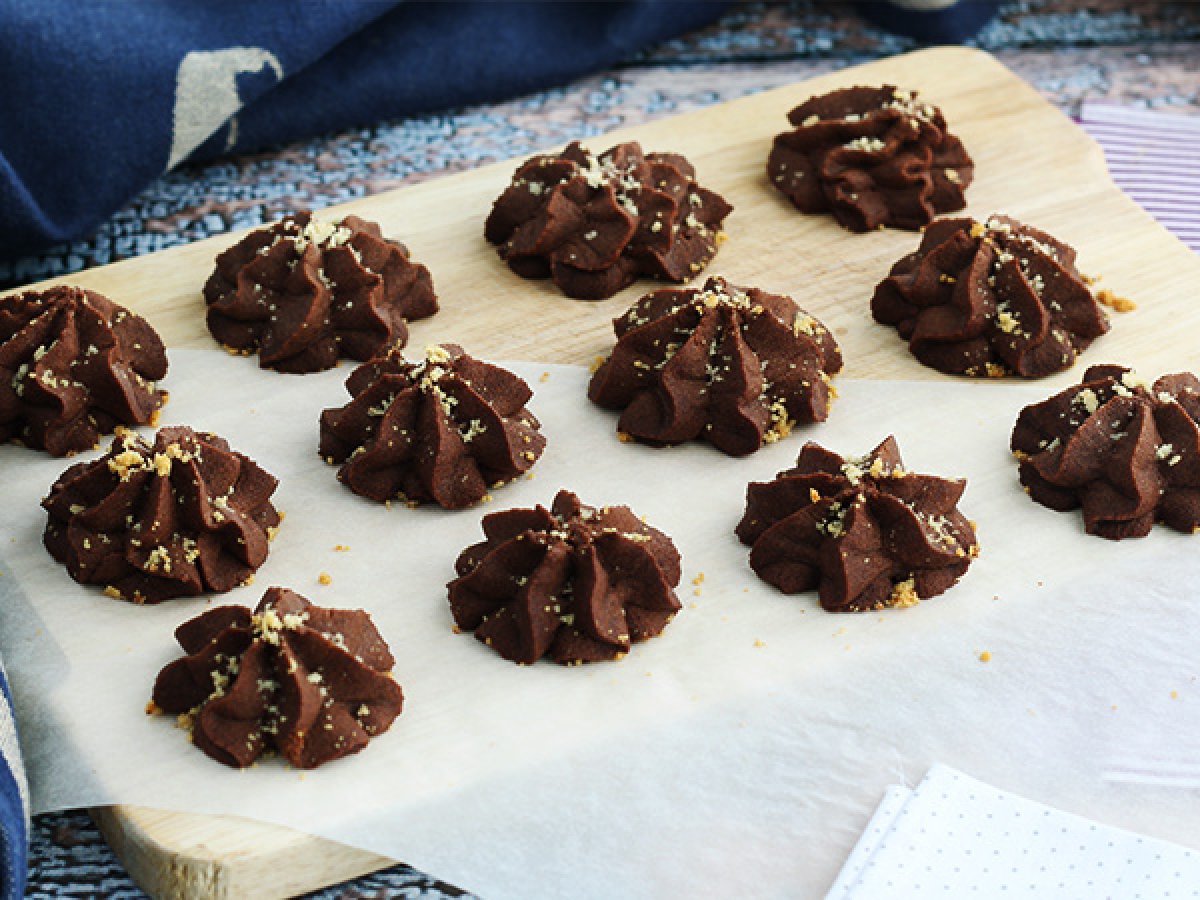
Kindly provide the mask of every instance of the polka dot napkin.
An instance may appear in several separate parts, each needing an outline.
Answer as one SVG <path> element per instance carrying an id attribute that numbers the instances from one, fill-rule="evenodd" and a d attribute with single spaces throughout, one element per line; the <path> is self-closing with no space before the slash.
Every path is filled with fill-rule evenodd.
<path id="1" fill-rule="evenodd" d="M 1049 898 L 1119 898 L 1123 900 L 1200 899 L 1200 854 L 1176 845 L 1107 826 L 1012 795 L 971 778 L 947 766 L 935 765 L 916 788 L 890 787 L 825 900 L 894 900 L 898 898 Z"/>

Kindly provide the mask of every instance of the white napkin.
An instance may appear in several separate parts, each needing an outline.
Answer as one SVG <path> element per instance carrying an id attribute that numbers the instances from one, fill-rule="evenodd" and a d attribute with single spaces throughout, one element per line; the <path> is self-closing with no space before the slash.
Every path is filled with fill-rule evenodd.
<path id="1" fill-rule="evenodd" d="M 997 789 L 944 765 L 936 764 L 916 788 L 891 786 L 828 894 L 826 900 L 867 900 L 904 897 L 1039 898 L 1118 898 L 1136 900 L 1155 898 L 1200 898 L 1200 855 L 1183 847 L 1091 821 Z"/>

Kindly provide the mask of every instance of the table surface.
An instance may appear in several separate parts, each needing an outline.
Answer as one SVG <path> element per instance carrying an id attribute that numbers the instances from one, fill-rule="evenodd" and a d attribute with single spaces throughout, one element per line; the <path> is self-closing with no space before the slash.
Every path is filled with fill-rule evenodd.
<path id="1" fill-rule="evenodd" d="M 809 3 L 741 5 L 716 25 L 641 54 L 617 69 L 511 102 L 386 123 L 255 154 L 180 169 L 151 184 L 88 239 L 53 249 L 43 256 L 0 261 L 0 289 L 270 221 L 297 208 L 321 207 L 532 151 L 545 146 L 685 111 L 915 47 L 914 43 L 862 23 L 849 3 Z M 1016 0 L 972 43 L 988 50 L 1069 113 L 1086 98 L 1200 115 L 1200 4 L 1110 0 L 1079 5 L 1061 0 Z M 118 898 L 145 897 L 123 871 L 84 811 L 39 816 L 34 822 L 28 897 L 95 895 Z M 435 898 L 464 896 L 461 891 L 401 865 L 309 896 L 325 900 L 379 897 Z"/>

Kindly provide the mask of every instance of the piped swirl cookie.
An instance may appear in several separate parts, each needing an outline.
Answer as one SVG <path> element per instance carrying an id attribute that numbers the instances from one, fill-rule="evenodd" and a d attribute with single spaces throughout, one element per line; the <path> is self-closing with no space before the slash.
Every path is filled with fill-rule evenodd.
<path id="1" fill-rule="evenodd" d="M 1084 374 L 1082 382 L 1021 411 L 1012 434 L 1011 447 L 1019 462 L 1020 480 L 1033 500 L 1059 512 L 1081 508 L 1086 533 L 1114 540 L 1148 535 L 1157 520 L 1180 532 L 1195 533 L 1200 527 L 1200 379 L 1190 372 L 1164 375 L 1150 386 L 1122 365 L 1091 366 Z"/>
<path id="2" fill-rule="evenodd" d="M 0 442 L 15 441 L 60 457 L 96 447 L 101 435 L 112 433 L 117 426 L 152 424 L 168 395 L 155 384 L 167 374 L 167 357 L 160 337 L 144 319 L 98 293 L 68 286 L 61 286 L 0 297 Z"/>
<path id="3" fill-rule="evenodd" d="M 666 289 L 647 294 L 613 322 L 618 341 L 610 356 L 599 366 L 590 383 L 589 396 L 598 406 L 622 412 L 617 426 L 621 436 L 654 445 L 669 445 L 700 438 L 732 456 L 743 456 L 790 433 L 794 425 L 825 421 L 834 392 L 830 378 L 843 367 L 839 347 L 829 330 L 786 296 L 734 285 L 714 276 L 702 288 Z"/>
<path id="4" fill-rule="evenodd" d="M 257 352 L 262 367 L 290 373 L 315 372 L 333 367 L 341 356 L 366 360 L 390 347 L 407 343 L 407 321 L 433 315 L 438 308 L 429 272 L 424 266 L 411 261 L 405 245 L 383 238 L 379 226 L 353 215 L 336 222 L 326 222 L 302 211 L 271 226 L 254 231 L 217 257 L 215 270 L 204 287 L 208 326 L 215 339 L 232 352 L 246 355 Z"/>
<path id="5" fill-rule="evenodd" d="M 942 219 L 927 228 L 917 251 L 900 259 L 876 289 L 871 304 L 875 320 L 895 327 L 919 362 L 948 374 L 997 377 L 1012 374 L 1027 377 L 1041 377 L 1069 368 L 1093 340 L 1109 330 L 1108 319 L 1075 264 L 1076 251 L 1048 234 L 1004 216 L 993 216 L 985 224 L 969 219 Z"/>
<path id="6" fill-rule="evenodd" d="M 598 156 L 574 141 L 560 154 L 535 156 L 519 167 L 509 186 L 495 202 L 485 226 L 485 235 L 514 272 L 525 278 L 550 278 L 569 297 L 593 300 L 609 297 L 642 276 L 680 283 L 692 278 L 710 262 L 723 238 L 722 224 L 733 208 L 720 196 L 697 183 L 694 167 L 681 155 L 670 153 L 644 153 L 636 142 L 618 144 Z"/>
<path id="7" fill-rule="evenodd" d="M 366 611 L 320 608 L 289 589 L 269 588 L 254 611 L 240 605 L 216 607 L 181 625 L 174 633 L 186 656 L 167 665 L 158 675 L 148 711 L 175 714 L 197 748 L 215 760 L 231 767 L 245 768 L 267 753 L 278 753 L 296 768 L 309 769 L 358 752 L 390 727 L 403 708 L 403 690 L 390 675 L 395 659 Z"/>
<path id="8" fill-rule="evenodd" d="M 99 459 L 70 466 L 58 479 L 42 503 L 49 516 L 43 539 L 48 552 L 81 584 L 103 585 L 108 595 L 137 603 L 158 603 L 175 597 L 224 592 L 249 581 L 268 554 L 268 544 L 282 518 L 270 501 L 278 481 L 218 436 L 177 426 L 161 428 L 150 444 L 131 431 L 120 429 L 108 452 Z"/>
<path id="9" fill-rule="evenodd" d="M 582 503 L 574 493 L 560 490 L 549 510 L 541 506 L 493 513 L 482 520 L 486 540 L 465 549 L 456 562 L 458 577 L 448 585 L 450 607 L 458 630 L 469 631 L 507 660 L 530 665 L 545 656 L 565 665 L 619 659 L 636 643 L 659 635 L 681 607 L 674 590 L 680 579 L 680 556 L 669 536 L 646 524 L 625 506 L 595 508 Z"/>
<path id="10" fill-rule="evenodd" d="M 377 502 L 401 501 L 414 504 L 432 501 L 450 510 L 470 506 L 485 498 L 489 490 L 528 472 L 546 447 L 537 418 L 525 407 L 533 394 L 524 380 L 509 371 L 472 358 L 454 344 L 428 347 L 424 361 L 409 363 L 397 348 L 355 369 L 345 384 L 353 399 L 344 407 L 324 410 L 320 422 L 320 453 L 329 463 L 339 465 L 338 478 L 354 492 Z"/>
<path id="11" fill-rule="evenodd" d="M 895 439 L 889 437 L 862 459 L 847 459 L 812 442 L 806 443 L 794 468 L 780 473 L 770 482 L 749 484 L 745 515 L 735 530 L 741 542 L 751 547 L 750 566 L 760 578 L 787 594 L 816 590 L 821 607 L 834 612 L 859 611 L 908 606 L 946 591 L 960 579 L 979 552 L 973 527 L 956 507 L 967 485 L 964 481 L 905 471 Z"/>
<path id="12" fill-rule="evenodd" d="M 776 136 L 766 167 L 771 184 L 804 213 L 830 212 L 838 223 L 851 231 L 863 232 L 886 226 L 916 230 L 930 223 L 936 215 L 965 207 L 964 191 L 973 178 L 974 164 L 959 139 L 950 133 L 941 109 L 919 100 L 916 92 L 906 92 L 887 85 L 880 87 L 852 87 L 813 97 L 787 115 L 794 128 Z"/>

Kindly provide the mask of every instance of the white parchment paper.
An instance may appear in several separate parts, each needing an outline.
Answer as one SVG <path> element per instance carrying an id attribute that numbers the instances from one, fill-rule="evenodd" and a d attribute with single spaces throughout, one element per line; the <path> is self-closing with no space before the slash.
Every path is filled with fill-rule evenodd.
<path id="1" fill-rule="evenodd" d="M 118 802 L 266 819 L 389 855 L 488 897 L 818 896 L 829 886 L 888 783 L 915 782 L 937 760 L 996 785 L 1102 821 L 1200 847 L 1200 711 L 1198 668 L 1200 539 L 1157 528 L 1149 538 L 1113 543 L 1084 535 L 1079 517 L 1037 507 L 1021 490 L 1006 446 L 1017 410 L 1048 393 L 1044 384 L 840 382 L 831 420 L 739 461 L 702 446 L 656 450 L 615 440 L 615 418 L 585 401 L 587 373 L 579 368 L 513 365 L 529 382 L 550 444 L 533 477 L 497 490 L 493 502 L 468 512 L 379 507 L 349 493 L 316 454 L 318 412 L 343 402 L 346 367 L 317 376 L 280 376 L 216 351 L 173 351 L 163 421 L 216 431 L 282 479 L 275 501 L 288 515 L 255 584 L 221 597 L 137 608 L 75 584 L 42 548 L 40 499 L 67 463 L 16 447 L 0 446 L 0 648 L 13 681 L 37 809 Z M 273 760 L 241 772 L 221 767 L 193 748 L 170 720 L 143 714 L 155 674 L 178 653 L 171 630 L 215 602 L 253 603 L 273 584 L 291 586 L 318 604 L 368 608 L 396 654 L 407 707 L 392 729 L 359 755 L 304 775 Z M 617 663 L 571 668 L 511 665 L 467 635 L 454 635 L 444 589 L 458 551 L 480 537 L 479 518 L 490 510 L 549 501 L 558 487 L 570 487 L 592 504 L 625 503 L 674 537 L 684 557 L 683 610 L 663 634 Z M 755 578 L 732 531 L 743 510 L 745 485 L 789 466 L 809 437 L 843 453 L 863 454 L 889 433 L 897 435 L 908 468 L 970 479 L 961 509 L 977 523 L 983 553 L 957 588 L 912 609 L 841 616 L 822 612 L 811 595 L 784 597 Z"/>

